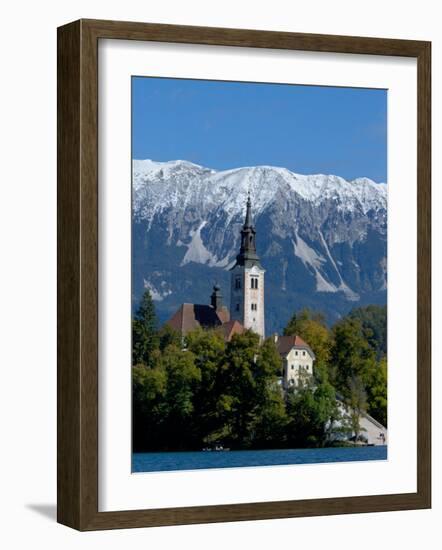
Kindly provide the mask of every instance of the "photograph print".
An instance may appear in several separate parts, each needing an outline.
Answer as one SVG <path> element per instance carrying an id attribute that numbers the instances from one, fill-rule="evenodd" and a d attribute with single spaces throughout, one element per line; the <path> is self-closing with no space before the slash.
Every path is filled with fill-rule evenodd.
<path id="1" fill-rule="evenodd" d="M 143 472 L 381 460 L 387 460 L 388 440 L 387 403 L 387 90 L 375 89 L 146 77 L 132 77 L 132 297 L 132 472 Z"/>

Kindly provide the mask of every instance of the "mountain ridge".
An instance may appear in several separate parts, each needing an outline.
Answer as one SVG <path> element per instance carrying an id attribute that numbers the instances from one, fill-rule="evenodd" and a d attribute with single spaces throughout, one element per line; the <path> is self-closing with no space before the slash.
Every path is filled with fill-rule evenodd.
<path id="1" fill-rule="evenodd" d="M 331 319 L 336 319 L 352 306 L 369 301 L 386 303 L 386 275 L 387 185 L 362 177 L 349 181 L 334 175 L 300 175 L 285 168 L 268 166 L 244 167 L 218 171 L 186 161 L 158 162 L 147 159 L 133 161 L 133 271 L 134 303 L 145 287 L 151 289 L 161 320 L 165 320 L 175 306 L 184 301 L 207 302 L 210 285 L 194 281 L 197 273 L 210 280 L 221 279 L 227 296 L 228 272 L 238 252 L 240 228 L 243 222 L 247 193 L 251 194 L 257 234 L 257 247 L 268 273 L 266 277 L 266 308 L 269 312 L 269 328 L 280 330 L 284 320 L 277 321 L 277 312 L 289 293 L 300 306 L 309 305 L 318 308 L 324 303 L 326 312 Z M 289 315 L 287 307 L 283 307 L 282 317 Z"/>

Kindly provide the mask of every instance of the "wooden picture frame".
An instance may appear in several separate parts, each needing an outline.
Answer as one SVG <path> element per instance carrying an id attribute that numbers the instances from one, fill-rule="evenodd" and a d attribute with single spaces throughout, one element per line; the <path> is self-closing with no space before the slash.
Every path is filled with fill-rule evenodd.
<path id="1" fill-rule="evenodd" d="M 430 267 L 431 89 L 430 84 L 431 46 L 430 42 L 341 36 L 322 35 L 93 20 L 80 20 L 58 28 L 58 412 L 58 522 L 82 531 L 91 530 L 294 517 L 427 508 L 431 506 L 431 456 L 430 307 L 431 292 Z M 417 352 L 419 357 L 417 387 L 417 493 L 411 493 L 222 505 L 107 512 L 98 512 L 98 160 L 98 43 L 99 39 L 116 39 L 323 52 L 413 57 L 417 59 L 418 75 L 418 172 L 417 210 L 418 214 L 418 307 Z"/>

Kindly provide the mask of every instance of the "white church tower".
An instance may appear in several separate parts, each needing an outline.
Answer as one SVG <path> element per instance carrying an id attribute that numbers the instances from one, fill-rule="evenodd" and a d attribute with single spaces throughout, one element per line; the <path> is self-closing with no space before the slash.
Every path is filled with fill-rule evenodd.
<path id="1" fill-rule="evenodd" d="M 231 270 L 231 288 L 230 319 L 239 321 L 245 328 L 254 330 L 263 340 L 265 337 L 264 285 L 264 276 L 265 272 L 256 253 L 256 232 L 252 222 L 250 194 L 248 197 L 245 222 L 241 231 L 241 247 L 234 266 Z"/>

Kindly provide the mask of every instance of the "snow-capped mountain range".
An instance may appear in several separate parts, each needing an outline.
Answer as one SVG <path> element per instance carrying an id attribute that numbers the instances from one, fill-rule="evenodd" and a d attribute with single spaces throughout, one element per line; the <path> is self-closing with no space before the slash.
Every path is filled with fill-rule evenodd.
<path id="1" fill-rule="evenodd" d="M 133 287 L 135 304 L 144 288 L 150 288 L 161 320 L 165 320 L 181 302 L 207 303 L 213 281 L 219 282 L 224 289 L 225 301 L 228 306 L 228 270 L 233 264 L 239 249 L 240 230 L 244 217 L 247 194 L 251 195 L 254 220 L 257 231 L 257 248 L 266 271 L 266 333 L 281 329 L 294 310 L 307 306 L 323 310 L 331 321 L 360 303 L 385 303 L 386 293 L 387 185 L 363 177 L 350 181 L 331 175 L 300 175 L 281 167 L 261 166 L 217 171 L 185 161 L 156 162 L 151 160 L 133 160 Z"/>

